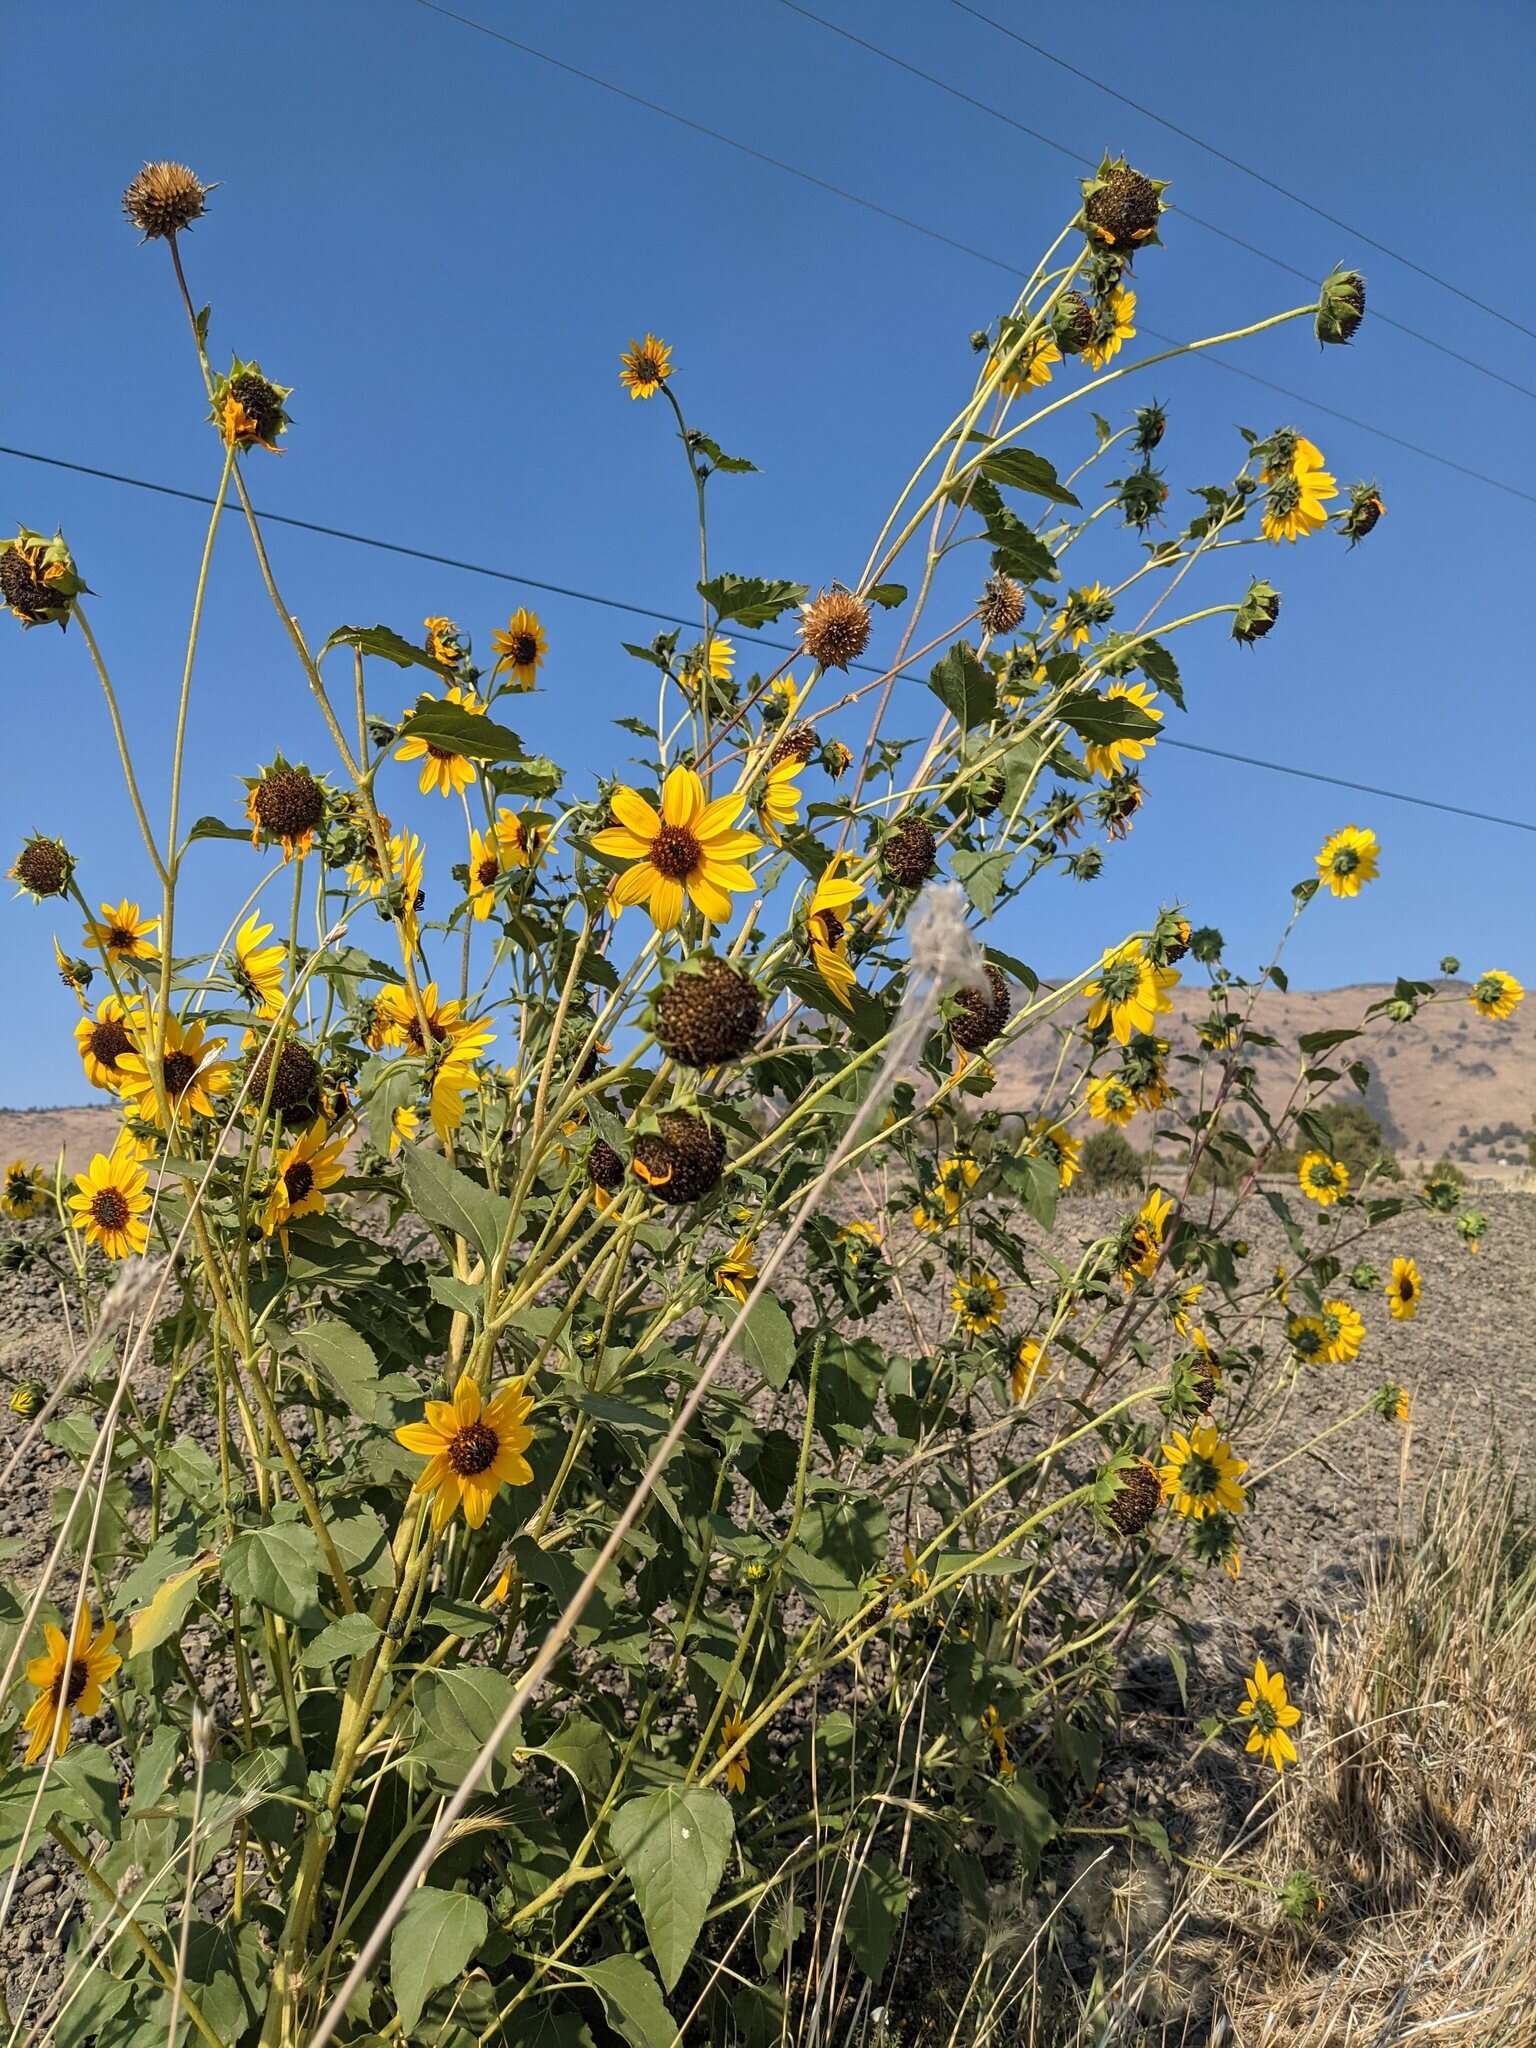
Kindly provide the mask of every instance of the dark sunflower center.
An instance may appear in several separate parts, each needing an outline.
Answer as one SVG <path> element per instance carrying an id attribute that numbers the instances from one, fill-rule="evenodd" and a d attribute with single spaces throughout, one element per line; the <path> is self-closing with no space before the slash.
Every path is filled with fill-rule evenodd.
<path id="1" fill-rule="evenodd" d="M 1214 1493 L 1222 1481 L 1220 1470 L 1212 1460 L 1199 1455 L 1192 1455 L 1185 1463 L 1182 1476 L 1183 1490 L 1192 1497 L 1203 1497 Z"/>
<path id="2" fill-rule="evenodd" d="M 128 927 L 121 925 L 114 925 L 107 931 L 107 945 L 113 952 L 131 952 L 137 947 L 137 934 Z"/>
<path id="3" fill-rule="evenodd" d="M 835 950 L 842 941 L 846 928 L 845 924 L 834 914 L 829 911 L 818 912 L 825 944 Z"/>
<path id="4" fill-rule="evenodd" d="M 93 1057 L 103 1066 L 115 1069 L 120 1056 L 131 1048 L 127 1031 L 120 1020 L 113 1018 L 99 1021 L 93 1026 L 88 1042 Z"/>
<path id="5" fill-rule="evenodd" d="M 420 1019 L 413 1013 L 408 1020 L 405 1027 L 407 1038 L 415 1050 L 419 1053 L 424 1052 L 425 1048 Z M 435 1042 L 443 1042 L 449 1034 L 434 1016 L 428 1016 L 428 1028 L 431 1039 Z"/>
<path id="6" fill-rule="evenodd" d="M 198 1061 L 187 1051 L 176 1051 L 167 1055 L 162 1064 L 162 1073 L 167 1094 L 177 1098 L 185 1091 L 198 1071 Z"/>
<path id="7" fill-rule="evenodd" d="M 23 1171 L 14 1171 L 7 1176 L 6 1187 L 9 1198 L 18 1200 L 29 1196 L 32 1190 L 29 1175 Z"/>
<path id="8" fill-rule="evenodd" d="M 1405 1301 L 1411 1301 L 1414 1297 L 1414 1284 L 1411 1278 L 1404 1275 L 1400 1280 L 1398 1286 L 1399 1298 Z"/>
<path id="9" fill-rule="evenodd" d="M 662 366 L 658 357 L 642 353 L 635 358 L 635 374 L 638 381 L 645 382 L 656 382 L 661 378 Z"/>
<path id="10" fill-rule="evenodd" d="M 495 1431 L 483 1422 L 476 1422 L 459 1430 L 448 1445 L 448 1456 L 455 1472 L 462 1477 L 474 1476 L 484 1472 L 494 1463 L 499 1447 L 499 1439 Z"/>
<path id="11" fill-rule="evenodd" d="M 538 645 L 533 635 L 528 633 L 519 633 L 512 637 L 511 653 L 513 664 L 520 667 L 533 665 L 537 661 Z"/>
<path id="12" fill-rule="evenodd" d="M 1347 875 L 1355 871 L 1359 864 L 1359 855 L 1356 849 L 1349 847 L 1337 849 L 1333 857 L 1332 866 L 1335 873 L 1341 875 Z"/>
<path id="13" fill-rule="evenodd" d="M 89 1667 L 87 1661 L 79 1658 L 70 1663 L 65 1693 L 67 1705 L 73 1707 L 84 1693 L 89 1683 Z"/>
<path id="14" fill-rule="evenodd" d="M 232 380 L 229 387 L 231 394 L 237 399 L 262 439 L 271 439 L 282 423 L 282 401 L 274 387 L 264 378 L 247 372 Z"/>
<path id="15" fill-rule="evenodd" d="M 97 1190 L 92 1202 L 91 1215 L 96 1224 L 104 1230 L 111 1232 L 120 1231 L 126 1226 L 130 1218 L 129 1204 L 123 1192 L 113 1186 Z"/>
<path id="16" fill-rule="evenodd" d="M 990 1291 L 983 1286 L 973 1286 L 966 1291 L 966 1304 L 968 1313 L 975 1317 L 984 1317 L 992 1311 L 993 1303 Z"/>
<path id="17" fill-rule="evenodd" d="M 457 758 L 453 750 L 427 743 L 427 753 L 433 759 L 439 761 L 445 761 Z"/>
<path id="18" fill-rule="evenodd" d="M 285 1168 L 283 1174 L 284 1186 L 291 1206 L 296 1206 L 310 1194 L 314 1185 L 314 1173 L 311 1165 L 305 1161 L 295 1161 Z"/>
<path id="19" fill-rule="evenodd" d="M 651 865 L 667 879 L 683 880 L 696 871 L 701 861 L 701 848 L 695 835 L 686 827 L 663 823 L 651 844 L 649 856 Z"/>
<path id="20" fill-rule="evenodd" d="M 494 883 L 499 873 L 499 866 L 494 856 L 487 856 L 480 863 L 476 871 L 476 879 L 481 887 L 488 888 Z"/>

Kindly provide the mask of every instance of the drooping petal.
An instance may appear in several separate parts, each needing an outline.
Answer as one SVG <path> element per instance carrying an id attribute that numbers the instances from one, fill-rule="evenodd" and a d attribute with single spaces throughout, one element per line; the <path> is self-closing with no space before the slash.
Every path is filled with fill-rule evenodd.
<path id="1" fill-rule="evenodd" d="M 442 1432 L 430 1422 L 419 1421 L 401 1426 L 395 1433 L 396 1439 L 406 1450 L 425 1457 L 434 1458 L 444 1450 L 444 1437 Z"/>

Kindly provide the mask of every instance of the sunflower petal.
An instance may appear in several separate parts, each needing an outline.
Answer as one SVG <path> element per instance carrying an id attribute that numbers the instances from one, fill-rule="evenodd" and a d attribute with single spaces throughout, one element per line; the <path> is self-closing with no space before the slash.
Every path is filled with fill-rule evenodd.
<path id="1" fill-rule="evenodd" d="M 685 897 L 682 883 L 672 878 L 656 875 L 650 894 L 650 914 L 658 930 L 669 931 L 677 925 L 681 918 Z"/>
<path id="2" fill-rule="evenodd" d="M 687 878 L 687 894 L 705 917 L 718 924 L 726 923 L 731 915 L 731 896 L 710 880 L 705 872 L 696 871 Z"/>
<path id="3" fill-rule="evenodd" d="M 656 871 L 646 861 L 640 861 L 617 878 L 611 888 L 611 899 L 620 908 L 649 902 L 658 877 Z"/>
<path id="4" fill-rule="evenodd" d="M 727 831 L 741 814 L 745 799 L 738 793 L 730 793 L 706 803 L 691 827 L 697 839 L 705 841 Z"/>
<path id="5" fill-rule="evenodd" d="M 591 845 L 596 852 L 627 860 L 645 859 L 652 841 L 626 828 L 617 826 L 604 829 L 593 835 Z"/>
<path id="6" fill-rule="evenodd" d="M 678 766 L 668 774 L 662 793 L 662 818 L 667 824 L 691 827 L 705 805 L 703 785 L 696 772 L 685 766 Z"/>

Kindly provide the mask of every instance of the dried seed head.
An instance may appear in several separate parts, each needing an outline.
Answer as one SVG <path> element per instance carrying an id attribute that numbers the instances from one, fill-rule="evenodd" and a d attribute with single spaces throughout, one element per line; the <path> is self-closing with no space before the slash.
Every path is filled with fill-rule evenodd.
<path id="1" fill-rule="evenodd" d="M 1340 529 L 1347 537 L 1352 548 L 1372 532 L 1386 508 L 1377 485 L 1360 483 L 1351 488 L 1349 505 L 1340 518 Z"/>
<path id="2" fill-rule="evenodd" d="M 643 1134 L 635 1143 L 631 1170 L 662 1200 L 675 1206 L 697 1201 L 717 1185 L 724 1163 L 725 1144 L 722 1134 L 700 1116 L 680 1110 L 661 1115 L 658 1132 Z"/>
<path id="3" fill-rule="evenodd" d="M 272 838 L 293 841 L 318 830 L 325 818 L 325 792 L 319 781 L 305 766 L 278 768 L 262 777 L 251 790 L 250 813 L 262 831 Z"/>
<path id="4" fill-rule="evenodd" d="M 594 1186 L 610 1193 L 622 1186 L 625 1172 L 624 1162 L 620 1156 L 606 1141 L 599 1138 L 593 1142 L 588 1155 L 587 1166 L 589 1178 Z"/>
<path id="5" fill-rule="evenodd" d="M 1114 255 L 1132 254 L 1154 235 L 1163 208 L 1160 196 L 1161 185 L 1130 166 L 1123 158 L 1105 162 L 1097 179 L 1090 181 L 1085 197 L 1084 211 L 1091 235 Z"/>
<path id="6" fill-rule="evenodd" d="M 1094 307 L 1082 293 L 1071 289 L 1058 300 L 1053 317 L 1054 336 L 1062 354 L 1078 354 L 1095 340 L 1098 322 Z"/>
<path id="7" fill-rule="evenodd" d="M 723 960 L 706 956 L 686 966 L 658 993 L 654 1005 L 654 1031 L 659 1044 L 669 1056 L 694 1069 L 706 1069 L 740 1058 L 754 1046 L 762 1023 L 762 995 L 749 974 Z"/>
<path id="8" fill-rule="evenodd" d="M 37 900 L 65 895 L 74 869 L 74 860 L 62 841 L 35 834 L 24 843 L 9 871 L 10 876 Z"/>
<path id="9" fill-rule="evenodd" d="M 909 818 L 884 840 L 880 849 L 882 866 L 888 878 L 904 887 L 916 888 L 933 873 L 936 860 L 936 839 L 931 827 L 921 818 Z"/>
<path id="10" fill-rule="evenodd" d="M 988 577 L 977 607 L 978 620 L 987 634 L 997 638 L 1014 633 L 1025 614 L 1025 591 L 1017 581 L 1000 572 Z"/>
<path id="11" fill-rule="evenodd" d="M 808 723 L 800 723 L 786 729 L 777 740 L 769 755 L 769 767 L 777 766 L 790 758 L 803 763 L 807 762 L 819 751 L 821 742 L 814 726 Z"/>
<path id="12" fill-rule="evenodd" d="M 26 628 L 55 621 L 66 628 L 74 596 L 87 589 L 61 533 L 51 538 L 22 526 L 13 538 L 0 545 L 0 593 L 7 608 Z"/>
<path id="13" fill-rule="evenodd" d="M 166 238 L 184 230 L 204 214 L 206 195 L 214 188 L 203 184 L 187 166 L 171 161 L 147 162 L 124 191 L 122 202 L 124 213 L 147 239 Z"/>
<path id="14" fill-rule="evenodd" d="M 815 599 L 801 607 L 800 635 L 806 652 L 821 668 L 844 670 L 863 653 L 870 635 L 870 608 L 864 600 L 851 592 L 834 588 L 821 591 Z"/>
<path id="15" fill-rule="evenodd" d="M 257 1057 L 252 1072 L 248 1098 L 258 1109 L 267 1095 L 268 1077 L 272 1074 L 270 1108 L 290 1124 L 313 1116 L 317 1109 L 321 1075 L 318 1063 L 309 1048 L 296 1040 L 285 1043 L 276 1058 L 276 1070 L 273 1076 L 273 1046 L 270 1041 Z"/>
<path id="16" fill-rule="evenodd" d="M 962 1009 L 962 1014 L 951 1021 L 951 1034 L 956 1044 L 969 1053 L 978 1053 L 1004 1029 L 1011 1011 L 1011 1000 L 1005 979 L 997 967 L 989 961 L 984 970 L 990 997 L 973 988 L 961 988 L 955 997 Z"/>
<path id="17" fill-rule="evenodd" d="M 1123 1536 L 1130 1537 L 1147 1527 L 1158 1512 L 1162 1501 L 1162 1488 L 1157 1472 L 1143 1459 L 1117 1473 L 1118 1488 L 1108 1507 L 1109 1517 Z"/>

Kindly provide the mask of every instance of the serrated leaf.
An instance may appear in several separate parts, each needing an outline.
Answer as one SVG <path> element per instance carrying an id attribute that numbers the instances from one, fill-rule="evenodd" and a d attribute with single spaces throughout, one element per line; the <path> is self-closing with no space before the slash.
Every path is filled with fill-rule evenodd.
<path id="1" fill-rule="evenodd" d="M 930 673 L 929 687 L 965 729 L 990 722 L 996 712 L 996 680 L 979 660 L 970 644 L 961 640 L 953 646 Z"/>
<path id="2" fill-rule="evenodd" d="M 1005 848 L 994 851 L 958 851 L 953 855 L 951 865 L 968 898 L 980 915 L 990 918 L 1017 848 Z"/>
<path id="3" fill-rule="evenodd" d="M 367 1341 L 351 1327 L 338 1321 L 325 1321 L 295 1332 L 293 1340 L 296 1347 L 319 1371 L 341 1400 L 357 1415 L 372 1420 L 379 1397 L 379 1379 L 376 1358 Z"/>
<path id="4" fill-rule="evenodd" d="M 906 599 L 909 589 L 903 584 L 893 581 L 876 584 L 867 593 L 868 600 L 886 609 L 892 609 L 900 606 Z"/>
<path id="5" fill-rule="evenodd" d="M 219 839 L 251 843 L 251 833 L 249 829 L 230 825 L 212 815 L 205 815 L 194 822 L 187 835 L 187 844 L 202 840 Z"/>
<path id="6" fill-rule="evenodd" d="M 579 1714 L 572 1714 L 541 1744 L 520 1748 L 516 1754 L 520 1762 L 530 1757 L 542 1757 L 569 1775 L 584 1793 L 599 1800 L 606 1794 L 612 1781 L 613 1751 L 611 1739 L 597 1723 Z"/>
<path id="7" fill-rule="evenodd" d="M 1122 739 L 1143 739 L 1157 735 L 1161 723 L 1127 697 L 1108 697 L 1091 690 L 1077 690 L 1068 693 L 1057 709 L 1056 716 L 1088 745 L 1104 745 Z"/>
<path id="8" fill-rule="evenodd" d="M 1300 1051 L 1309 1059 L 1363 1035 L 1358 1029 L 1341 1028 L 1320 1030 L 1301 1034 L 1297 1041 Z"/>
<path id="9" fill-rule="evenodd" d="M 733 1349 L 756 1370 L 767 1385 L 778 1392 L 786 1385 L 793 1367 L 795 1354 L 795 1332 L 788 1313 L 773 1295 L 765 1292 L 753 1305 L 734 1342 Z"/>
<path id="10" fill-rule="evenodd" d="M 723 473 L 757 473 L 757 466 L 748 459 L 726 455 L 713 438 L 695 429 L 690 433 L 689 442 L 693 451 L 706 457 L 714 470 Z"/>
<path id="11" fill-rule="evenodd" d="M 344 626 L 333 631 L 320 648 L 317 660 L 321 660 L 334 646 L 345 645 L 357 648 L 365 655 L 384 659 L 402 668 L 414 665 L 426 668 L 441 676 L 446 668 L 422 646 L 414 645 L 383 624 L 369 627 Z"/>
<path id="12" fill-rule="evenodd" d="M 471 713 L 458 703 L 423 695 L 397 730 L 398 739 L 418 738 L 430 745 L 486 764 L 526 759 L 525 750 L 519 736 L 487 715 Z"/>
<path id="13" fill-rule="evenodd" d="M 912 1888 L 887 1853 L 874 1848 L 856 1870 L 851 1883 L 844 1922 L 844 1937 L 859 1969 L 875 1984 L 884 1975 Z"/>
<path id="14" fill-rule="evenodd" d="M 510 1204 L 504 1198 L 468 1178 L 441 1156 L 420 1145 L 403 1145 L 400 1154 L 402 1174 L 410 1200 L 427 1220 L 469 1240 L 487 1261 L 493 1258 L 510 1213 Z"/>
<path id="15" fill-rule="evenodd" d="M 983 1800 L 985 1815 L 1020 1854 L 1031 1874 L 1037 1869 L 1041 1853 L 1058 1832 L 1057 1822 L 1041 1784 L 1031 1772 L 1018 1768 L 1011 1779 L 990 1781 Z"/>
<path id="16" fill-rule="evenodd" d="M 731 1807 L 721 1795 L 707 1788 L 670 1785 L 628 1801 L 613 1814 L 609 1838 L 632 1884 L 664 1989 L 671 1990 L 682 1976 L 725 1867 L 734 1828 Z"/>
<path id="17" fill-rule="evenodd" d="M 406 2035 L 414 2030 L 432 1993 L 461 1976 L 489 1933 L 489 1914 L 483 1901 L 467 1893 L 444 1891 L 428 1885 L 413 1891 L 394 1928 L 390 1945 L 390 1981 L 401 2026 Z"/>
<path id="18" fill-rule="evenodd" d="M 667 2009 L 654 1975 L 637 1956 L 620 1952 L 576 1970 L 576 1974 L 592 1986 L 601 1999 L 610 2024 L 632 2048 L 672 2048 L 678 2037 L 678 2029 Z"/>
<path id="19" fill-rule="evenodd" d="M 734 620 L 745 629 L 771 623 L 806 597 L 808 586 L 784 580 L 739 577 L 732 574 L 721 574 L 697 585 L 699 593 L 715 611 L 718 623 Z"/>
<path id="20" fill-rule="evenodd" d="M 298 1624 L 314 1613 L 317 1599 L 322 1557 L 316 1535 L 305 1523 L 282 1522 L 240 1532 L 222 1555 L 222 1577 L 232 1593 L 242 1599 L 263 1606 Z"/>

